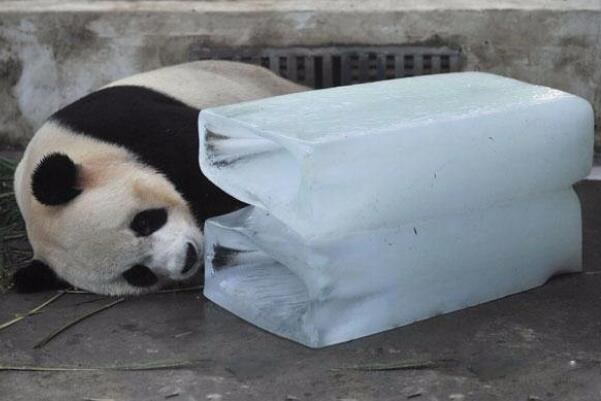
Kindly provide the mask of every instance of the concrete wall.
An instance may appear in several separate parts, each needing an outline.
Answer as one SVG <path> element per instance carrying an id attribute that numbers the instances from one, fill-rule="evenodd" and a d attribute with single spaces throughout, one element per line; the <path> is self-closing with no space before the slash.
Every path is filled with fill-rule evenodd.
<path id="1" fill-rule="evenodd" d="M 335 0 L 331 1 L 261 1 L 257 0 L 235 1 L 0 1 L 0 146 L 23 146 L 47 116 L 57 109 L 105 83 L 133 73 L 189 60 L 191 49 L 200 46 L 306 46 L 330 44 L 438 44 L 461 48 L 465 56 L 465 69 L 488 71 L 558 88 L 584 97 L 592 102 L 597 113 L 597 126 L 601 127 L 601 5 L 599 0 L 446 1 L 442 0 L 398 1 Z M 597 146 L 601 151 L 601 133 L 597 129 Z"/>

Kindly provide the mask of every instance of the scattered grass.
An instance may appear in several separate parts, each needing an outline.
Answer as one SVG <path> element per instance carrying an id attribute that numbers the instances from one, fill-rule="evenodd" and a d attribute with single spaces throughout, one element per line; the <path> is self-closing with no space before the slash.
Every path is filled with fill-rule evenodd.
<path id="1" fill-rule="evenodd" d="M 196 286 L 176 288 L 161 290 L 146 294 L 141 296 L 150 296 L 160 294 L 165 294 L 185 292 L 190 292 L 202 290 L 204 287 L 204 285 L 196 285 Z M 93 293 L 84 290 L 71 289 L 64 291 L 68 294 L 77 294 L 92 295 Z"/>
<path id="2" fill-rule="evenodd" d="M 360 365 L 355 365 L 331 369 L 334 371 L 346 370 L 367 371 L 384 371 L 407 370 L 430 370 L 447 367 L 455 362 L 455 361 L 448 359 L 442 359 L 444 360 L 424 361 L 400 361 L 389 363 L 379 363 Z"/>
<path id="3" fill-rule="evenodd" d="M 31 258 L 32 254 L 30 248 L 22 249 L 23 241 L 18 241 L 26 238 L 25 230 L 25 226 L 19 211 L 13 191 L 13 176 L 16 168 L 17 162 L 6 158 L 0 158 L 0 292 L 4 292 L 12 287 L 12 272 L 13 270 L 26 264 Z M 21 248 L 17 247 L 15 242 L 20 242 Z"/>
<path id="4" fill-rule="evenodd" d="M 85 371 L 146 371 L 151 370 L 174 369 L 198 366 L 203 360 L 187 360 L 185 361 L 175 361 L 155 362 L 143 364 L 119 365 L 114 365 L 90 367 L 68 366 L 48 366 L 26 365 L 20 365 L 4 364 L 0 362 L 0 371 L 56 372 Z"/>
<path id="5" fill-rule="evenodd" d="M 123 298 L 119 298 L 119 299 L 94 310 L 83 315 L 69 322 L 63 326 L 56 330 L 51 333 L 35 344 L 33 348 L 37 349 L 42 347 L 45 345 L 57 336 L 71 327 L 84 320 L 94 315 L 112 307 L 126 300 Z"/>
<path id="6" fill-rule="evenodd" d="M 189 292 L 198 291 L 203 289 L 205 285 L 196 285 L 198 286 L 185 287 L 170 289 L 156 291 L 155 294 L 168 294 L 172 293 Z"/>
<path id="7" fill-rule="evenodd" d="M 24 319 L 29 316 L 42 312 L 43 309 L 64 295 L 66 293 L 63 291 L 61 291 L 40 305 L 31 310 L 24 314 L 18 315 L 14 318 L 4 323 L 0 324 L 0 330 L 2 330 L 13 325 L 14 324 Z"/>
<path id="8" fill-rule="evenodd" d="M 82 401 L 115 401 L 114 399 L 98 398 L 91 398 L 85 397 L 87 398 L 83 398 Z"/>

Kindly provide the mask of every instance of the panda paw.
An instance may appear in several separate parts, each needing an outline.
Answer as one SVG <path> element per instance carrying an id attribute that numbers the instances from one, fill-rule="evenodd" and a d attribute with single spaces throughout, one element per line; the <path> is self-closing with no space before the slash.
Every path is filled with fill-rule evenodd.
<path id="1" fill-rule="evenodd" d="M 60 279 L 48 265 L 38 260 L 34 260 L 27 266 L 22 268 L 15 272 L 14 276 L 15 288 L 18 293 L 30 293 L 51 290 L 68 288 L 70 286 L 66 282 Z"/>

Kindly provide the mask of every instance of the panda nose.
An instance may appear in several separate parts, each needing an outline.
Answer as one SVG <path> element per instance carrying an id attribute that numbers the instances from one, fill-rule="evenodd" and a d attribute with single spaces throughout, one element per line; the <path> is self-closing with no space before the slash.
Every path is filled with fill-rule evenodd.
<path id="1" fill-rule="evenodd" d="M 186 254 L 186 258 L 184 266 L 181 272 L 183 274 L 185 274 L 191 270 L 196 264 L 198 260 L 198 254 L 195 247 L 190 243 L 188 243 Z"/>

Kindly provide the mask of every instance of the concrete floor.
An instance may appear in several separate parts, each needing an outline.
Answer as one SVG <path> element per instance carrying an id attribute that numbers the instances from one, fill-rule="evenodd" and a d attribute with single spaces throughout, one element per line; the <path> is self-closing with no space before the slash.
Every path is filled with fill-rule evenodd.
<path id="1" fill-rule="evenodd" d="M 395 401 L 400 400 L 547 400 L 576 401 L 601 400 L 601 269 L 596 250 L 600 250 L 601 213 L 595 213 L 601 199 L 601 181 L 588 181 L 578 186 L 583 205 L 586 273 L 556 277 L 543 287 L 528 292 L 340 345 L 318 350 L 312 350 L 269 334 L 244 322 L 203 298 L 200 292 L 157 294 L 130 299 L 77 325 L 40 349 L 31 348 L 36 342 L 66 322 L 109 301 L 94 295 L 67 294 L 42 313 L 28 318 L 0 332 L 0 364 L 53 366 L 57 365 L 98 366 L 193 360 L 198 362 L 191 368 L 124 372 L 106 371 L 84 372 L 0 372 L 0 400 L 14 401 L 57 400 L 112 400 L 119 401 L 182 400 L 359 400 Z M 0 323 L 37 305 L 53 294 L 22 295 L 10 293 L 1 296 Z M 339 370 L 352 365 L 434 361 L 438 365 L 432 369 L 376 371 Z"/>

